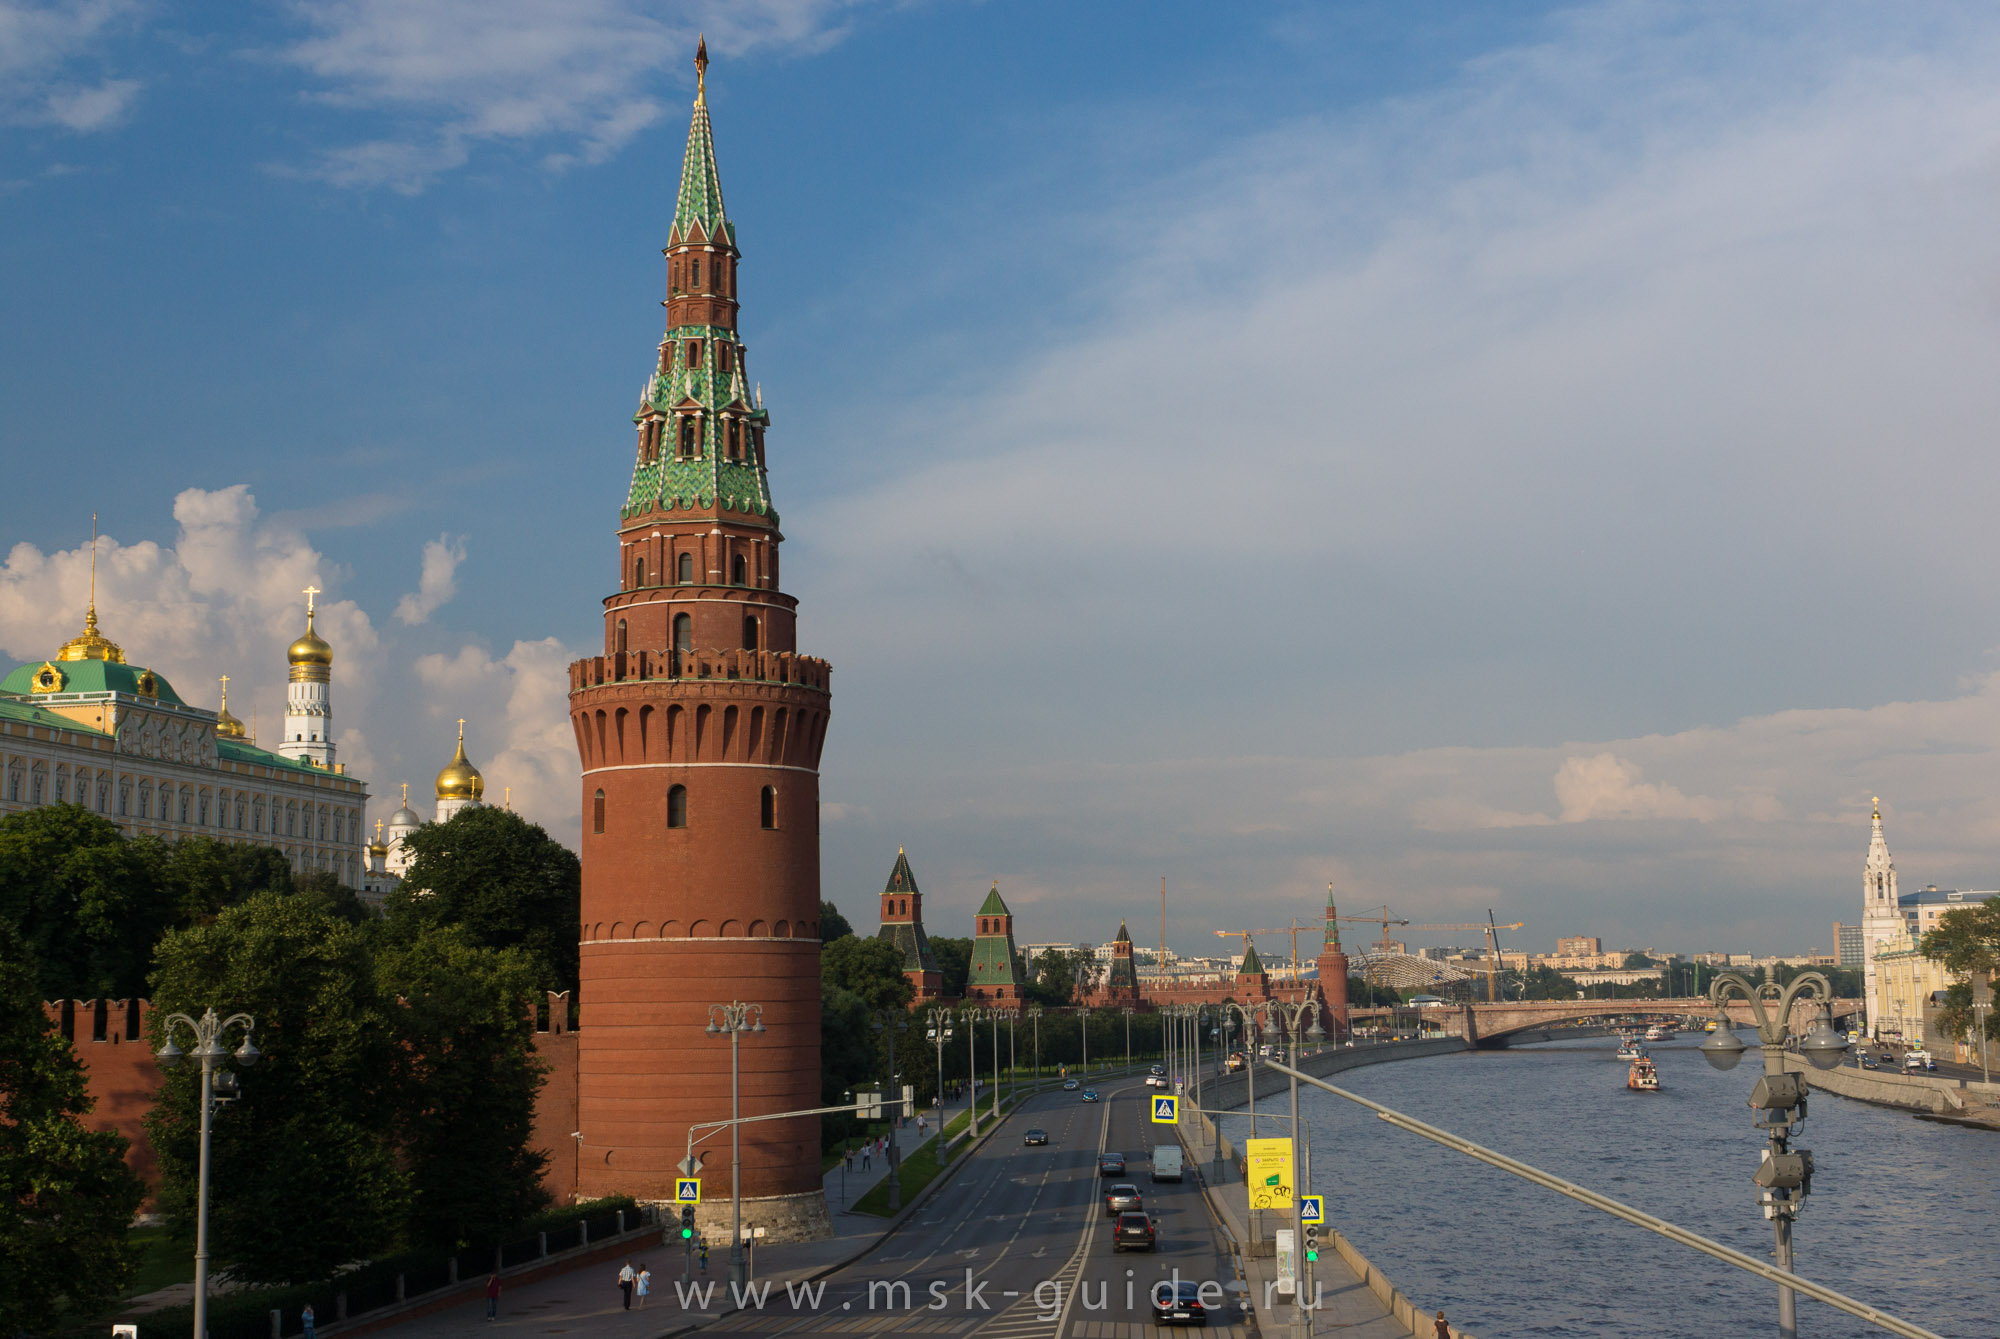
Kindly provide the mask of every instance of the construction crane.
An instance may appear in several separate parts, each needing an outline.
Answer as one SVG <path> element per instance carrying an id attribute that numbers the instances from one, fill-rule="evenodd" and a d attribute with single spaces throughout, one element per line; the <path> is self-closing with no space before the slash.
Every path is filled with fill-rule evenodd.
<path id="1" fill-rule="evenodd" d="M 1461 932 L 1478 930 L 1485 935 L 1487 949 L 1486 967 L 1489 991 L 1489 1002 L 1496 1002 L 1498 949 L 1497 930 L 1520 930 L 1526 922 L 1516 922 L 1505 925 L 1498 925 L 1490 908 L 1488 923 L 1414 923 L 1405 918 L 1392 917 L 1385 904 L 1376 915 L 1341 915 L 1337 919 L 1381 925 L 1383 931 L 1378 950 L 1385 954 L 1393 951 L 1389 937 L 1389 927 L 1393 925 L 1415 932 Z"/>
<path id="2" fill-rule="evenodd" d="M 1216 930 L 1212 932 L 1219 937 L 1237 937 L 1242 939 L 1246 957 L 1249 950 L 1250 939 L 1254 934 L 1289 935 L 1291 943 L 1291 962 L 1295 977 L 1299 967 L 1297 936 L 1300 932 L 1323 927 L 1318 923 L 1300 923 L 1295 917 L 1289 925 L 1282 927 L 1270 927 L 1247 930 Z"/>

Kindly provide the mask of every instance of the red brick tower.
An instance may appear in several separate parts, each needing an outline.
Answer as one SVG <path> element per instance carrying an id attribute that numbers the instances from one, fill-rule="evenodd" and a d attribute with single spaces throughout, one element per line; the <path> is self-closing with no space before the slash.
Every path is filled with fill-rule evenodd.
<path id="1" fill-rule="evenodd" d="M 929 942 L 922 918 L 922 898 L 905 852 L 899 847 L 899 854 L 882 894 L 878 937 L 896 947 L 903 954 L 904 973 L 915 989 L 915 1002 L 935 1001 L 942 993 L 942 973 Z"/>
<path id="2" fill-rule="evenodd" d="M 605 652 L 570 666 L 570 711 L 582 760 L 583 862 L 578 1080 L 578 1193 L 669 1200 L 690 1124 L 730 1115 L 730 1041 L 706 1034 L 711 1004 L 759 1003 L 765 1031 L 740 1038 L 742 1115 L 819 1106 L 819 843 L 817 769 L 829 712 L 829 665 L 796 653 L 796 601 L 778 590 L 779 527 L 767 486 L 764 436 L 770 421 L 748 381 L 736 326 L 738 249 L 719 186 L 703 79 L 696 99 L 668 247 L 667 327 L 641 392 L 632 483 L 619 515 L 618 592 L 604 599 Z M 819 1119 L 810 1117 L 742 1128 L 744 1220 L 783 1240 L 830 1234 L 819 1168 Z M 731 1193 L 727 1136 L 707 1141 L 701 1219 L 726 1231 Z"/>
<path id="3" fill-rule="evenodd" d="M 1125 923 L 1121 921 L 1120 929 L 1111 946 L 1112 954 L 1102 993 L 1103 1001 L 1109 1005 L 1136 1005 L 1141 1001 L 1133 953 L 1133 946 Z"/>
<path id="4" fill-rule="evenodd" d="M 1322 1007 L 1327 1011 L 1328 1019 L 1323 1025 L 1329 1037 L 1337 1041 L 1345 1038 L 1349 1031 L 1349 1005 L 1347 991 L 1349 963 L 1341 943 L 1332 887 L 1329 883 L 1323 947 L 1317 961 Z"/>
<path id="5" fill-rule="evenodd" d="M 1244 958 L 1238 969 L 1235 979 L 1235 992 L 1245 1000 L 1263 1000 L 1271 997 L 1268 972 L 1264 968 L 1253 944 L 1246 937 Z"/>

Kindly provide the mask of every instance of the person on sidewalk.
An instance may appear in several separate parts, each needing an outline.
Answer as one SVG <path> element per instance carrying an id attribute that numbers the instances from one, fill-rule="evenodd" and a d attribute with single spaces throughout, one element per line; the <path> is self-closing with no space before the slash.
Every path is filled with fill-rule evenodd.
<path id="1" fill-rule="evenodd" d="M 315 1339 L 315 1314 L 312 1305 L 308 1304 L 302 1310 L 301 1317 L 304 1339 Z"/>
<path id="2" fill-rule="evenodd" d="M 854 1150 L 850 1143 L 844 1147 L 843 1153 L 845 1170 L 849 1171 L 853 1171 L 854 1155 Z"/>
<path id="3" fill-rule="evenodd" d="M 502 1286 L 497 1273 L 489 1274 L 489 1279 L 486 1285 L 485 1292 L 487 1303 L 487 1313 L 486 1318 L 488 1322 L 495 1321 L 497 1314 L 497 1304 L 502 1290 Z"/>
<path id="4" fill-rule="evenodd" d="M 1440 1310 L 1436 1313 L 1435 1328 L 1435 1339 L 1452 1339 L 1451 1328 L 1447 1322 L 1444 1311 Z"/>
<path id="5" fill-rule="evenodd" d="M 871 1170 L 871 1159 L 873 1147 L 873 1142 L 871 1141 L 864 1145 L 862 1151 L 862 1170 L 865 1172 Z"/>
<path id="6" fill-rule="evenodd" d="M 650 1291 L 650 1270 L 643 1263 L 636 1278 L 635 1290 L 639 1307 L 643 1308 Z"/>
<path id="7" fill-rule="evenodd" d="M 623 1309 L 631 1309 L 633 1292 L 636 1279 L 636 1273 L 628 1257 L 618 1275 L 618 1285 L 623 1297 Z"/>
<path id="8" fill-rule="evenodd" d="M 705 1274 L 708 1266 L 709 1258 L 709 1245 L 704 1239 L 699 1245 L 699 1264 L 701 1272 Z"/>

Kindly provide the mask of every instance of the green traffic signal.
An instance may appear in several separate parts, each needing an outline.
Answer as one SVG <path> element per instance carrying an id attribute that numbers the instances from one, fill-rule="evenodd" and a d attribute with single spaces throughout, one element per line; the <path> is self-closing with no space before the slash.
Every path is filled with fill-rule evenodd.
<path id="1" fill-rule="evenodd" d="M 1308 1249 L 1306 1252 L 1306 1258 L 1309 1263 L 1317 1261 L 1318 1253 L 1316 1249 Z"/>
<path id="2" fill-rule="evenodd" d="M 682 1235 L 685 1240 L 693 1237 L 693 1228 L 683 1227 L 682 1231 Z"/>

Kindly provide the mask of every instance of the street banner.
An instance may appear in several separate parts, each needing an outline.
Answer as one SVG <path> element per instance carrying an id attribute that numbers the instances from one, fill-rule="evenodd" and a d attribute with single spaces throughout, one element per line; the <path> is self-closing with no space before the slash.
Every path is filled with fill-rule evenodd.
<path id="1" fill-rule="evenodd" d="M 1295 1183 L 1293 1144 L 1290 1139 L 1251 1139 L 1246 1141 L 1247 1183 L 1248 1202 L 1251 1209 L 1287 1210 L 1292 1209 Z"/>

